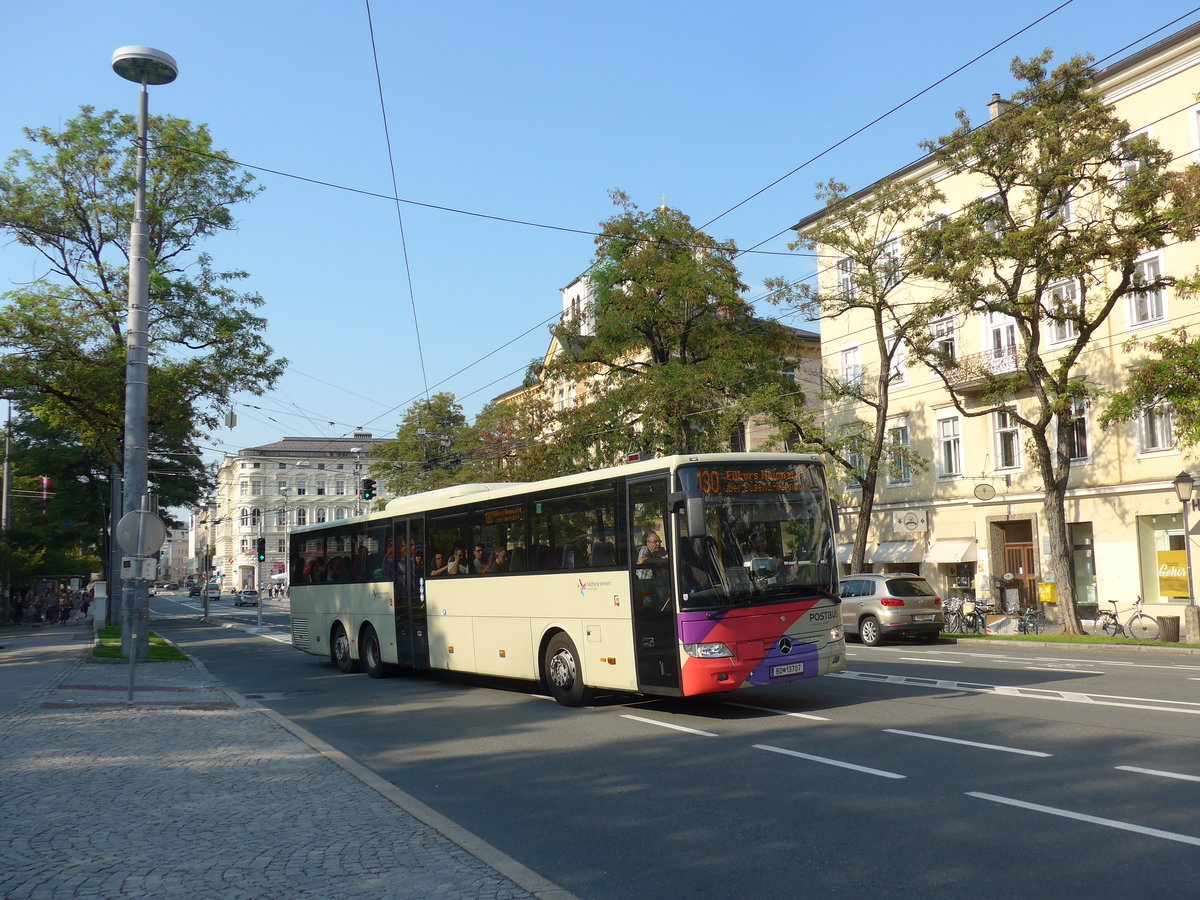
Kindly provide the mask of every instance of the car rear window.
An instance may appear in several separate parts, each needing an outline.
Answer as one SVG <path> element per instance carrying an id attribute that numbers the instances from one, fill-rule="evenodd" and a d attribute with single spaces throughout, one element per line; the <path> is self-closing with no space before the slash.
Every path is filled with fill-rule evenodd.
<path id="1" fill-rule="evenodd" d="M 936 596 L 935 592 L 929 584 L 923 579 L 890 579 L 886 582 L 889 595 L 896 597 Z"/>

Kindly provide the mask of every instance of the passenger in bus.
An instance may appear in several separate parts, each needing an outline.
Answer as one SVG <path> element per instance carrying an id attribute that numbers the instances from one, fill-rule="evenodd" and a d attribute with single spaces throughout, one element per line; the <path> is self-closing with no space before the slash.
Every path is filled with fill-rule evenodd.
<path id="1" fill-rule="evenodd" d="M 428 575 L 429 578 L 445 576 L 448 572 L 450 563 L 445 554 L 441 552 L 434 552 L 431 565 L 432 567 Z"/>
<path id="2" fill-rule="evenodd" d="M 485 547 L 478 543 L 473 546 L 473 556 L 469 568 L 470 574 L 485 574 L 488 568 L 488 564 Z"/>
<path id="3" fill-rule="evenodd" d="M 448 561 L 447 570 L 447 574 L 452 575 L 464 575 L 469 573 L 469 564 L 466 558 L 466 551 L 462 546 L 456 547 Z"/>
<path id="4" fill-rule="evenodd" d="M 507 547 L 500 546 L 494 552 L 493 558 L 487 569 L 488 573 L 509 572 L 509 564 L 508 551 Z"/>

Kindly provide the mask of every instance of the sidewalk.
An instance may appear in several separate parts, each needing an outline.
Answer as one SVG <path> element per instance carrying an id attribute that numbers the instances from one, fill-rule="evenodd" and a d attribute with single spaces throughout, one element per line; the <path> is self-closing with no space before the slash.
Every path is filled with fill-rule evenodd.
<path id="1" fill-rule="evenodd" d="M 220 685 L 198 662 L 144 663 L 137 667 L 134 703 L 127 703 L 128 665 L 90 661 L 88 627 L 0 629 L 0 681 L 39 670 L 44 677 L 19 701 L 0 708 L 0 810 L 5 838 L 0 841 L 0 898 L 122 898 L 139 897 L 238 898 L 458 898 L 572 900 L 571 895 L 470 834 L 283 717 Z"/>

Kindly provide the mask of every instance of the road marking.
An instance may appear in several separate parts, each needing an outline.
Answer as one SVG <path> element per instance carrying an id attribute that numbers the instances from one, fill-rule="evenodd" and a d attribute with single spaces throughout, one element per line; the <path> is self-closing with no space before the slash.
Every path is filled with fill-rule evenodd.
<path id="1" fill-rule="evenodd" d="M 728 701 L 727 704 L 734 706 L 781 715 L 801 718 L 818 721 L 831 721 L 827 717 L 817 716 L 817 715 L 792 712 L 764 707 L 738 702 Z"/>
<path id="2" fill-rule="evenodd" d="M 882 731 L 889 733 L 973 747 L 1036 757 L 1048 758 L 1053 755 L 1045 752 L 1028 750 L 941 736 L 889 728 Z"/>
<path id="3" fill-rule="evenodd" d="M 1053 667 L 1025 666 L 1025 670 L 1081 674 L 1102 675 L 1104 672 L 1092 670 L 1072 669 L 1063 667 Z"/>
<path id="4" fill-rule="evenodd" d="M 1085 814 L 979 792 L 967 792 L 968 796 L 1075 820 L 1192 845 L 1200 847 L 1200 838 Z"/>
<path id="5" fill-rule="evenodd" d="M 668 723 L 648 718 L 626 714 L 622 714 L 623 718 L 684 732 L 700 736 L 710 736 L 714 737 L 719 735 L 714 733 L 690 728 L 676 724 Z"/>
<path id="6" fill-rule="evenodd" d="M 961 650 L 941 649 L 931 650 L 930 652 L 1005 662 L 1022 663 L 1038 662 L 1047 663 L 1087 664 L 1097 666 L 1143 668 L 1175 670 L 1198 670 L 1200 666 L 1183 664 L 1157 664 L 1099 659 L 1091 659 L 1084 661 L 1077 658 L 1068 658 L 1037 656 L 1017 656 L 1008 654 L 975 652 Z"/>
<path id="7" fill-rule="evenodd" d="M 904 660 L 906 660 L 922 662 L 944 664 L 959 665 L 963 664 L 963 661 L 955 660 L 947 660 L 932 658 L 899 657 Z"/>
<path id="8" fill-rule="evenodd" d="M 768 751 L 824 764 L 848 769 L 864 773 L 892 779 L 903 779 L 907 776 L 837 760 L 817 756 L 768 745 L 754 744 L 754 748 Z"/>
<path id="9" fill-rule="evenodd" d="M 1115 766 L 1117 770 L 1189 781 L 1200 782 L 1200 776 L 1176 773 L 1160 770 L 1149 769 L 1133 766 Z"/>
<path id="10" fill-rule="evenodd" d="M 1013 697 L 1021 699 L 1047 700 L 1186 714 L 1200 715 L 1200 702 L 1131 697 L 1117 695 L 1091 694 L 1047 689 L 941 680 L 906 676 L 845 670 L 837 673 L 831 673 L 828 677 L 929 688 Z"/>

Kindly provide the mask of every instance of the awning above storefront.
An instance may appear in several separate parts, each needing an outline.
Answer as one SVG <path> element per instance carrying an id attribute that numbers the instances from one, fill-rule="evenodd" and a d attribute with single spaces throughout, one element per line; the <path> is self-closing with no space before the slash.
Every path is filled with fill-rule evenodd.
<path id="1" fill-rule="evenodd" d="M 922 554 L 919 543 L 915 541 L 881 541 L 874 553 L 870 555 L 869 560 L 873 563 L 913 563 L 922 561 Z"/>
<path id="2" fill-rule="evenodd" d="M 840 564 L 850 564 L 854 546 L 854 542 L 848 542 L 837 544 L 837 559 Z M 864 555 L 864 559 L 869 560 L 871 555 L 870 546 L 868 543 L 867 551 Z"/>
<path id="3" fill-rule="evenodd" d="M 925 562 L 943 564 L 952 564 L 977 561 L 977 542 L 975 538 L 960 538 L 956 539 L 943 539 L 934 541 L 925 555 Z"/>

